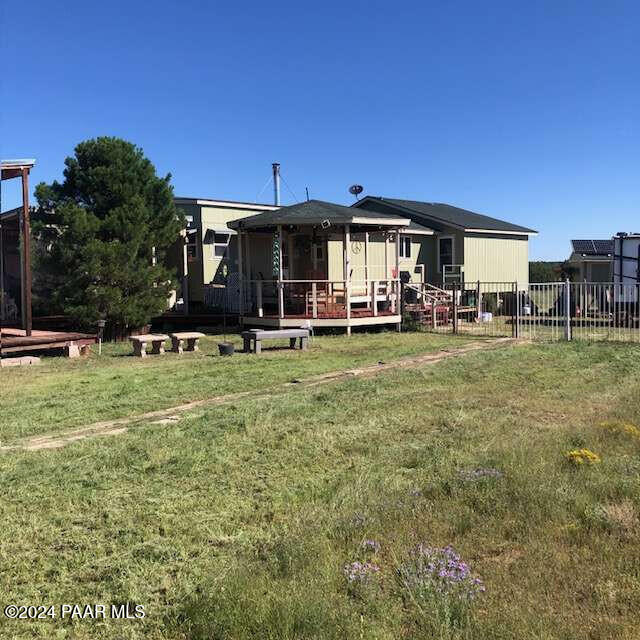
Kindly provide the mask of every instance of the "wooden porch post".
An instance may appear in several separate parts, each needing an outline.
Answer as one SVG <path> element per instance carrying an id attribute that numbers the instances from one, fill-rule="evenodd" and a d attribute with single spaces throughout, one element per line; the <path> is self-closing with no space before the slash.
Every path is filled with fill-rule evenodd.
<path id="1" fill-rule="evenodd" d="M 365 283 L 368 283 L 370 274 L 369 271 L 369 267 L 368 263 L 369 259 L 369 232 L 365 230 L 364 258 L 365 262 L 365 267 L 364 271 L 365 277 Z"/>
<path id="2" fill-rule="evenodd" d="M 182 251 L 182 269 L 181 280 L 182 288 L 183 310 L 184 315 L 189 315 L 189 274 L 188 265 L 187 230 L 183 229 L 180 234 L 183 242 Z"/>
<path id="3" fill-rule="evenodd" d="M 399 272 L 400 258 L 400 230 L 397 228 L 395 238 L 395 271 L 396 275 L 392 287 L 392 291 L 395 290 L 395 298 L 393 298 L 393 307 L 392 309 L 395 314 L 398 310 L 399 286 L 399 280 L 400 276 Z"/>
<path id="4" fill-rule="evenodd" d="M 245 309 L 244 300 L 244 284 L 243 261 L 243 250 L 242 245 L 243 237 L 243 233 L 240 228 L 238 231 L 238 263 L 239 285 L 239 289 L 240 299 L 239 304 L 240 324 L 243 325 L 244 307 Z"/>
<path id="5" fill-rule="evenodd" d="M 343 249 L 344 278 L 345 282 L 345 297 L 347 326 L 347 335 L 351 334 L 350 318 L 351 316 L 350 300 L 351 288 L 350 263 L 350 225 L 346 224 L 344 228 Z"/>
<path id="6" fill-rule="evenodd" d="M 22 223 L 21 227 L 22 235 L 22 276 L 21 280 L 22 288 L 21 294 L 22 300 L 22 324 L 27 336 L 32 335 L 32 284 L 31 261 L 30 232 L 30 219 L 29 206 L 28 181 L 29 169 L 23 168 L 21 172 L 22 188 Z"/>
<path id="7" fill-rule="evenodd" d="M 284 319 L 284 306 L 283 279 L 282 246 L 283 240 L 282 225 L 278 225 L 277 229 L 278 231 L 278 304 L 279 318 Z"/>
<path id="8" fill-rule="evenodd" d="M 388 232 L 384 231 L 384 251 L 385 269 L 384 274 L 385 280 L 389 280 L 388 257 L 388 249 L 389 239 Z M 387 284 L 388 287 L 388 281 Z"/>
<path id="9" fill-rule="evenodd" d="M 256 303 L 257 307 L 258 317 L 263 317 L 264 313 L 263 308 L 262 281 L 256 281 L 255 286 L 256 284 Z"/>

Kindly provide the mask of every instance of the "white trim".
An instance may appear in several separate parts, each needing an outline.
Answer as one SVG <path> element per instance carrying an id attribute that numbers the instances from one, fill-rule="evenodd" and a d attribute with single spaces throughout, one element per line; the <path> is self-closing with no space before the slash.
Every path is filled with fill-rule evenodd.
<path id="1" fill-rule="evenodd" d="M 226 208 L 251 210 L 260 211 L 274 211 L 279 209 L 279 206 L 263 204 L 257 204 L 232 201 L 216 200 L 193 198 L 187 198 L 177 197 L 173 199 L 175 204 L 191 204 L 207 206 L 216 206 Z"/>
<path id="2" fill-rule="evenodd" d="M 354 224 L 364 224 L 398 227 L 407 227 L 410 223 L 410 219 L 400 218 L 395 219 L 383 218 L 379 219 L 366 217 L 358 217 L 354 216 L 349 223 Z"/>
<path id="3" fill-rule="evenodd" d="M 399 254 L 400 259 L 404 260 L 411 259 L 412 245 L 411 237 L 400 237 L 399 249 L 400 253 Z M 408 241 L 409 250 L 409 254 L 407 257 L 406 252 L 407 242 Z"/>
<path id="4" fill-rule="evenodd" d="M 435 232 L 431 230 L 419 230 L 408 228 L 404 228 L 399 231 L 403 234 L 420 235 L 427 235 L 432 236 Z"/>
<path id="5" fill-rule="evenodd" d="M 537 236 L 539 232 L 535 231 L 517 231 L 497 230 L 481 229 L 469 228 L 465 228 L 463 232 L 474 233 L 482 233 L 500 235 L 510 235 L 533 236 Z"/>
<path id="6" fill-rule="evenodd" d="M 447 239 L 451 239 L 452 243 L 451 264 L 456 264 L 455 259 L 455 235 L 438 235 L 437 240 L 437 245 L 436 249 L 437 257 L 436 267 L 438 273 L 442 273 L 440 262 L 440 240 Z"/>

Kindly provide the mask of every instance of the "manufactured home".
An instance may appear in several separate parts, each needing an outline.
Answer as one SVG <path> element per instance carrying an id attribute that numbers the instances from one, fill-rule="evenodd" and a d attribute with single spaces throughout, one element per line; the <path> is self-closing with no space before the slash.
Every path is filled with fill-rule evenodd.
<path id="1" fill-rule="evenodd" d="M 186 215 L 187 225 L 179 252 L 183 257 L 185 280 L 182 296 L 194 305 L 237 313 L 245 324 L 282 327 L 299 325 L 303 320 L 318 326 L 347 327 L 382 324 L 399 325 L 401 281 L 413 285 L 421 299 L 451 299 L 445 288 L 481 281 L 495 283 L 492 292 L 512 292 L 515 284 L 522 289 L 528 285 L 528 241 L 534 230 L 447 205 L 367 197 L 349 207 L 315 200 L 284 207 L 217 200 L 177 198 L 176 203 Z"/>
<path id="2" fill-rule="evenodd" d="M 182 240 L 178 242 L 170 253 L 170 264 L 181 272 L 182 280 L 182 299 L 193 307 L 226 307 L 228 311 L 237 310 L 238 300 L 236 295 L 229 295 L 230 291 L 237 291 L 238 262 L 236 232 L 227 225 L 228 222 L 264 211 L 272 211 L 278 208 L 272 205 L 209 199 L 178 197 L 173 201 L 185 216 L 186 224 Z"/>
<path id="3" fill-rule="evenodd" d="M 413 237 L 407 251 L 410 255 L 418 254 L 424 269 L 424 281 L 440 286 L 455 283 L 461 284 L 479 281 L 505 284 L 505 288 L 509 289 L 515 281 L 520 289 L 527 287 L 529 275 L 529 238 L 538 234 L 535 230 L 447 204 L 367 196 L 352 205 L 359 209 L 407 218 L 413 223 L 429 229 L 432 233 Z M 405 257 L 403 264 L 412 265 Z"/>

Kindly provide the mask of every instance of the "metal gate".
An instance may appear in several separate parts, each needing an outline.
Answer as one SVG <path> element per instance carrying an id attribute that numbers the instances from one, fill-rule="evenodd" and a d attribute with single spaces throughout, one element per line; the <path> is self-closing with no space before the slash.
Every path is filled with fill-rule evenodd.
<path id="1" fill-rule="evenodd" d="M 417 322 L 428 331 L 486 336 L 510 336 L 534 340 L 553 341 L 567 340 L 640 342 L 640 284 L 624 285 L 609 283 L 566 282 L 532 283 L 524 287 L 514 282 L 494 282 L 456 283 L 439 288 L 428 284 L 406 284 L 403 291 L 404 311 L 405 319 Z"/>
<path id="2" fill-rule="evenodd" d="M 567 282 L 530 284 L 521 294 L 518 318 L 518 333 L 520 337 L 536 340 L 582 340 L 591 342 L 604 340 L 630 342 L 640 342 L 640 304 L 639 300 L 640 284 L 626 285 L 610 283 Z"/>

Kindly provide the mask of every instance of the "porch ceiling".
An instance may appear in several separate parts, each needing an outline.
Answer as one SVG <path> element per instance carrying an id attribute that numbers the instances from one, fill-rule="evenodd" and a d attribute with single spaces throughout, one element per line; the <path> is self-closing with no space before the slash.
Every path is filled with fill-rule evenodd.
<path id="1" fill-rule="evenodd" d="M 240 230 L 271 228 L 281 225 L 285 226 L 294 225 L 321 226 L 327 228 L 334 226 L 342 226 L 347 224 L 355 226 L 398 229 L 409 226 L 411 220 L 399 216 L 389 215 L 335 204 L 317 200 L 312 200 L 305 202 L 233 221 L 228 223 L 229 227 Z"/>

